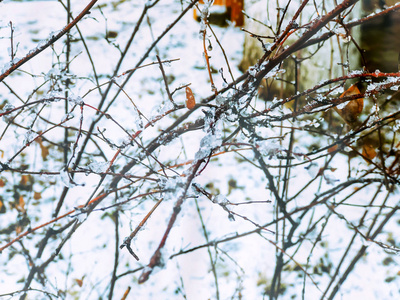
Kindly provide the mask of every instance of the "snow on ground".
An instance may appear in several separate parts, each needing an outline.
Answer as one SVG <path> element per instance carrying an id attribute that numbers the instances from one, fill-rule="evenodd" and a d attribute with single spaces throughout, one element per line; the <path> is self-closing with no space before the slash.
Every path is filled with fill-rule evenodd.
<path id="1" fill-rule="evenodd" d="M 215 287 L 207 247 L 168 260 L 169 255 L 206 243 L 194 198 L 188 198 L 163 251 L 165 265 L 162 270 L 156 269 L 146 284 L 136 284 L 140 271 L 117 280 L 115 298 L 121 298 L 128 286 L 132 287 L 131 299 L 181 299 L 181 290 L 188 299 L 215 299 Z M 92 213 L 62 250 L 63 258 L 48 266 L 45 291 L 57 294 L 58 290 L 68 291 L 67 299 L 96 299 L 107 296 L 114 257 L 114 223 L 101 210 Z M 216 262 L 221 299 L 238 299 L 240 293 L 244 299 L 260 299 L 266 284 L 271 278 L 275 262 L 274 234 L 266 233 L 254 234 L 209 248 Z M 144 0 L 100 3 L 102 9 L 96 8 L 78 24 L 88 44 L 101 83 L 108 81 L 119 56 L 118 46 L 123 48 L 143 8 Z M 202 41 L 199 37 L 200 26 L 189 11 L 150 54 L 144 63 L 157 62 L 156 53 L 163 60 L 180 58 L 165 67 L 166 76 L 172 76 L 171 90 L 189 83 L 197 100 L 210 95 L 211 89 L 203 55 Z M 0 66 L 10 62 L 5 50 L 10 46 L 8 25 L 11 20 L 15 29 L 14 42 L 18 46 L 17 57 L 22 57 L 53 32 L 61 29 L 66 21 L 65 11 L 58 1 L 3 1 L 0 5 Z M 262 171 L 245 162 L 238 165 L 239 155 L 228 153 L 211 160 L 208 166 L 195 182 L 203 186 L 213 183 L 214 192 L 227 197 L 231 202 L 262 201 L 273 199 Z M 149 118 L 171 108 L 158 65 L 153 65 L 137 71 L 124 89 L 143 114 Z M 172 194 L 160 206 L 133 241 L 133 249 L 140 258 L 139 262 L 134 261 L 126 249 L 120 251 L 120 267 L 117 274 L 147 265 L 163 234 L 177 196 Z M 150 10 L 118 74 L 134 67 L 149 46 L 181 12 L 181 1 L 165 0 Z M 52 49 L 48 49 L 22 67 L 25 72 L 17 72 L 5 81 L 24 99 L 52 73 L 58 74 L 63 67 L 57 64 L 57 56 L 63 52 L 63 45 L 58 41 Z M 396 281 L 387 284 L 383 290 L 376 287 L 387 274 L 381 274 L 382 269 L 371 263 L 356 266 L 355 277 L 343 286 L 343 299 L 375 299 L 374 293 L 379 290 L 379 299 L 388 299 L 398 292 Z M 203 196 L 198 199 L 209 240 L 220 239 L 256 229 L 250 222 L 237 217 L 235 222 L 230 221 L 227 212 Z M 71 35 L 78 40 L 72 44 L 70 74 L 77 76 L 72 90 L 76 97 L 80 95 L 87 104 L 96 106 L 100 97 L 96 90 L 84 95 L 96 85 L 88 77 L 93 69 L 74 28 Z M 155 154 L 161 161 L 179 164 L 194 158 L 205 132 L 190 132 L 157 150 Z M 20 290 L 29 268 L 21 255 L 8 260 L 6 249 L 1 255 L 0 294 Z M 233 27 L 221 28 L 213 27 L 226 52 L 235 77 L 241 75 L 237 67 L 241 57 L 244 33 Z M 43 198 L 52 199 L 44 205 L 33 206 L 32 201 L 26 206 L 36 218 L 33 222 L 35 226 L 50 220 L 62 186 L 60 176 L 43 176 L 44 185 L 57 182 L 43 193 Z M 329 258 L 323 257 L 327 250 L 318 244 L 311 258 L 314 264 L 319 258 L 334 262 L 341 258 L 341 246 L 349 237 L 340 235 L 341 230 L 346 231 L 346 223 L 338 221 L 324 232 L 335 243 L 329 245 Z M 122 238 L 129 235 L 155 203 L 153 200 L 127 205 L 121 213 L 119 226 Z M 128 130 L 140 130 L 137 113 L 129 99 L 121 92 L 108 113 Z M 82 174 L 75 177 L 75 181 L 87 185 L 74 187 L 67 196 L 62 214 L 85 202 L 96 186 L 99 176 Z M 260 203 L 234 207 L 234 211 L 249 218 L 258 224 L 264 224 L 271 220 L 275 204 Z M 27 130 L 19 128 L 14 136 L 8 135 L 0 141 L 0 150 L 6 151 L 2 161 L 10 158 L 23 144 L 21 139 Z M 103 134 L 117 145 L 127 140 L 126 134 L 108 119 L 99 123 L 99 130 L 107 129 Z M 293 207 L 307 203 L 316 194 L 332 187 L 323 182 L 316 182 L 299 197 Z M 211 65 L 217 70 L 224 68 L 224 77 L 229 78 L 225 61 L 217 44 L 212 37 Z M 36 170 L 44 169 L 58 172 L 64 167 L 61 161 L 41 161 L 35 154 L 29 157 Z M 291 174 L 294 193 L 313 176 L 301 166 Z M 64 118 L 63 102 L 48 105 L 43 115 L 55 122 Z M 300 295 L 303 279 L 294 270 L 284 281 L 295 285 L 287 287 L 291 294 Z M 143 143 L 149 142 L 159 130 L 172 123 L 169 117 L 143 133 Z M 300 249 L 296 257 L 304 265 L 312 245 L 310 240 Z M 319 299 L 321 293 L 307 280 L 308 299 Z M 2 228 L 16 217 L 16 212 L 3 214 L 0 223 Z M 95 116 L 94 111 L 84 108 L 84 129 Z M 78 109 L 73 112 L 74 118 L 65 124 L 72 127 L 79 127 L 80 113 Z M 372 244 L 372 261 L 382 260 L 382 250 Z M 116 150 L 99 141 L 106 156 L 110 161 Z M 86 1 L 70 1 L 75 15 L 85 6 Z M 178 104 L 185 104 L 185 90 L 180 90 L 173 97 Z M 34 249 L 37 239 L 28 237 L 22 241 L 27 249 Z M 1 96 L 15 102 L 15 97 L 2 85 Z M 103 38 L 107 31 L 114 31 L 119 34 L 109 43 Z M 46 137 L 59 140 L 62 130 L 51 130 Z M 104 161 L 100 156 L 87 157 L 87 164 Z M 346 181 L 347 173 L 332 173 L 336 180 Z M 336 166 L 345 166 L 347 162 L 344 157 L 337 156 Z M 199 110 L 190 116 L 190 122 L 205 115 Z M 221 88 L 223 83 L 219 74 L 213 74 L 217 87 Z M 136 166 L 131 174 L 143 174 L 144 167 Z M 42 299 L 44 294 L 31 292 L 30 299 Z M 236 180 L 237 188 L 231 190 L 227 182 L 231 179 Z M 111 197 L 102 203 L 102 207 L 114 203 Z M 190 164 L 176 170 L 181 174 L 189 168 Z M 243 150 L 243 155 L 253 159 L 249 150 Z M 273 158 L 267 162 L 277 166 L 278 160 Z M 33 288 L 44 289 L 40 284 L 32 283 Z M 78 286 L 76 279 L 83 279 L 83 287 Z M 47 257 L 52 254 L 49 248 L 42 257 Z M 134 157 L 136 149 L 125 153 Z M 142 186 L 139 191 L 144 193 L 149 186 Z M 323 160 L 318 160 L 318 169 L 323 166 Z M 41 123 L 42 130 L 52 126 Z M 115 79 L 121 84 L 126 76 Z M 0 128 L 1 133 L 6 125 L 2 121 Z M 126 161 L 121 158 L 116 164 L 122 164 Z M 33 95 L 38 98 L 46 95 L 44 90 L 42 95 Z M 322 211 L 314 212 L 319 218 Z M 304 139 L 305 143 L 313 141 Z"/>

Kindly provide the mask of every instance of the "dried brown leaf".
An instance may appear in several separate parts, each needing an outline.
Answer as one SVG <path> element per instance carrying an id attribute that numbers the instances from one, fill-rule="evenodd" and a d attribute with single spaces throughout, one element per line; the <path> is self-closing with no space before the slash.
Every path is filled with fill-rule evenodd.
<path id="1" fill-rule="evenodd" d="M 363 98 L 357 98 L 359 99 L 350 100 L 343 108 L 335 107 L 336 112 L 343 118 L 346 123 L 351 124 L 355 123 L 358 119 L 358 118 L 362 111 L 363 110 L 364 102 Z M 341 98 L 353 95 L 360 94 L 360 91 L 356 84 L 354 84 L 348 88 L 340 97 Z"/>
<path id="2" fill-rule="evenodd" d="M 188 109 L 192 109 L 194 108 L 196 103 L 195 98 L 192 91 L 189 87 L 186 87 L 186 106 Z"/>

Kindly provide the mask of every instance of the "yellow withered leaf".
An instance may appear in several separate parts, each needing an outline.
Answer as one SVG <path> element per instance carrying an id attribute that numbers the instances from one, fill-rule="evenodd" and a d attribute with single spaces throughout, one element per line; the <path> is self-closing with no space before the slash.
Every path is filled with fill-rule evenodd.
<path id="1" fill-rule="evenodd" d="M 19 235 L 22 231 L 22 227 L 18 225 L 19 226 L 16 226 L 15 230 L 17 235 Z"/>
<path id="2" fill-rule="evenodd" d="M 23 196 L 20 196 L 19 198 L 19 202 L 16 206 L 16 209 L 20 212 L 25 212 L 25 202 Z"/>
<path id="3" fill-rule="evenodd" d="M 6 213 L 6 208 L 2 198 L 0 196 L 0 214 L 2 214 Z"/>
<path id="4" fill-rule="evenodd" d="M 41 149 L 41 155 L 43 160 L 46 161 L 47 159 L 48 154 L 49 156 L 49 151 L 48 147 L 44 146 L 43 143 L 42 137 L 39 137 L 34 140 L 39 144 L 39 145 Z M 39 133 L 41 133 L 40 131 Z"/>
<path id="5" fill-rule="evenodd" d="M 357 99 L 351 100 L 346 103 L 341 104 L 334 108 L 339 115 L 343 118 L 346 123 L 351 124 L 355 123 L 357 120 L 363 109 L 363 98 L 359 98 Z M 360 94 L 360 91 L 356 84 L 354 84 L 348 88 L 340 97 L 341 98 L 348 96 L 359 94 Z"/>
<path id="6" fill-rule="evenodd" d="M 188 109 L 192 109 L 194 108 L 196 103 L 195 98 L 192 91 L 189 87 L 186 87 L 186 106 Z"/>
<path id="7" fill-rule="evenodd" d="M 35 190 L 33 197 L 33 199 L 38 200 L 42 198 L 41 193 L 40 192 L 36 192 Z"/>
<path id="8" fill-rule="evenodd" d="M 374 159 L 377 155 L 377 153 L 374 147 L 375 146 L 373 146 L 369 144 L 366 144 L 362 146 L 362 156 L 370 160 Z"/>
<path id="9" fill-rule="evenodd" d="M 41 152 L 42 159 L 45 161 L 46 159 L 47 161 L 47 156 L 49 155 L 49 151 L 48 147 L 47 147 L 42 144 L 40 144 Z"/>
<path id="10" fill-rule="evenodd" d="M 79 287 L 82 287 L 83 283 L 83 278 L 81 279 L 75 279 L 75 281 Z"/>
<path id="11" fill-rule="evenodd" d="M 28 184 L 30 178 L 29 175 L 23 175 L 21 176 L 20 185 L 24 185 L 24 186 Z"/>

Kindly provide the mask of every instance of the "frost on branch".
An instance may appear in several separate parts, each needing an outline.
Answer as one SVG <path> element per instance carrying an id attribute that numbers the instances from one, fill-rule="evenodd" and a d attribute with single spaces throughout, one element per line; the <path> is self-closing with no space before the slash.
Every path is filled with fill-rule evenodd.
<path id="1" fill-rule="evenodd" d="M 110 163 L 108 162 L 91 162 L 88 166 L 89 169 L 95 173 L 100 174 L 106 172 L 110 165 Z"/>
<path id="2" fill-rule="evenodd" d="M 172 177 L 165 178 L 161 178 L 159 182 L 159 186 L 160 188 L 163 192 L 163 196 L 165 200 L 176 200 L 182 195 L 184 188 L 183 190 L 185 183 L 185 177 L 177 176 L 170 176 Z"/>
<path id="3" fill-rule="evenodd" d="M 195 162 L 208 158 L 211 155 L 212 151 L 220 146 L 222 141 L 220 136 L 218 135 L 220 134 L 208 134 L 202 138 L 200 142 L 200 146 L 198 150 L 195 155 Z"/>
<path id="4" fill-rule="evenodd" d="M 82 186 L 86 185 L 84 183 L 80 184 L 76 183 L 72 178 L 71 175 L 66 168 L 61 168 L 59 176 L 60 180 L 65 187 L 69 188 L 73 188 L 77 186 Z"/>
<path id="5" fill-rule="evenodd" d="M 360 23 L 367 27 L 378 14 L 390 17 L 385 7 L 363 19 L 356 1 L 246 1 L 246 24 L 244 29 L 211 26 L 211 1 L 154 0 L 132 5 L 132 1 L 105 1 L 98 7 L 82 12 L 83 22 L 55 41 L 58 30 L 42 43 L 44 23 L 63 29 L 67 20 L 77 21 L 83 1 L 73 0 L 69 10 L 58 1 L 32 1 L 23 6 L 16 1 L 6 1 L 11 14 L 4 14 L 3 19 L 21 14 L 17 26 L 27 29 L 12 37 L 8 26 L 2 28 L 0 43 L 9 52 L 2 61 L 7 70 L 24 61 L 14 58 L 23 49 L 30 49 L 32 57 L 1 83 L 0 172 L 0 249 L 7 257 L 0 271 L 8 276 L 0 288 L 0 295 L 31 299 L 71 295 L 81 298 L 141 298 L 174 299 L 178 293 L 181 298 L 218 299 L 290 299 L 302 294 L 304 298 L 334 299 L 337 292 L 352 300 L 378 293 L 382 297 L 399 292 L 394 279 L 368 276 L 372 261 L 388 261 L 381 252 L 396 245 L 398 202 L 400 142 L 399 138 L 398 73 L 373 72 L 361 57 L 369 52 L 358 36 Z M 392 258 L 389 267 L 379 266 L 379 273 L 396 278 Z M 254 60 L 238 67 L 244 46 Z M 25 7 L 46 6 L 40 20 Z M 138 260 L 129 244 L 133 239 L 141 261 L 133 260 L 129 252 Z M 167 76 L 159 76 L 165 61 L 171 61 Z M 192 17 L 193 8 L 201 10 L 200 25 Z M 271 205 L 263 205 L 265 199 L 271 199 Z M 39 48 L 46 51 L 35 57 Z"/>

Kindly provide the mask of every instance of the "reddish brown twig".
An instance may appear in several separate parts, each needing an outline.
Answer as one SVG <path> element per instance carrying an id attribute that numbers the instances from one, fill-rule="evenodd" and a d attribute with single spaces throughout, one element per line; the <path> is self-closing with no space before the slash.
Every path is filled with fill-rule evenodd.
<path id="1" fill-rule="evenodd" d="M 25 57 L 16 62 L 11 62 L 11 66 L 2 74 L 0 76 L 0 82 L 1 82 L 14 71 L 31 59 L 40 53 L 58 40 L 75 26 L 85 15 L 90 13 L 90 10 L 98 0 L 92 0 L 82 11 L 76 18 L 56 34 L 51 37 L 44 45 L 41 45 L 35 49 L 31 50 Z"/>
<path id="2" fill-rule="evenodd" d="M 126 246 L 131 255 L 138 261 L 139 261 L 139 257 L 133 252 L 130 245 L 132 240 L 147 221 L 156 209 L 161 203 L 163 200 L 163 198 L 161 198 L 146 215 L 135 229 L 124 241 L 122 245 L 120 245 L 120 249 L 124 248 Z"/>
<path id="3" fill-rule="evenodd" d="M 165 244 L 171 230 L 176 220 L 178 215 L 181 210 L 181 207 L 186 197 L 187 192 L 195 176 L 203 161 L 204 160 L 199 160 L 192 166 L 190 175 L 188 177 L 182 193 L 175 204 L 172 215 L 171 216 L 166 230 L 164 234 L 158 247 L 151 258 L 147 268 L 143 272 L 140 277 L 138 282 L 143 283 L 148 280 L 149 277 L 153 270 L 153 268 L 160 265 L 161 257 L 161 251 Z"/>

